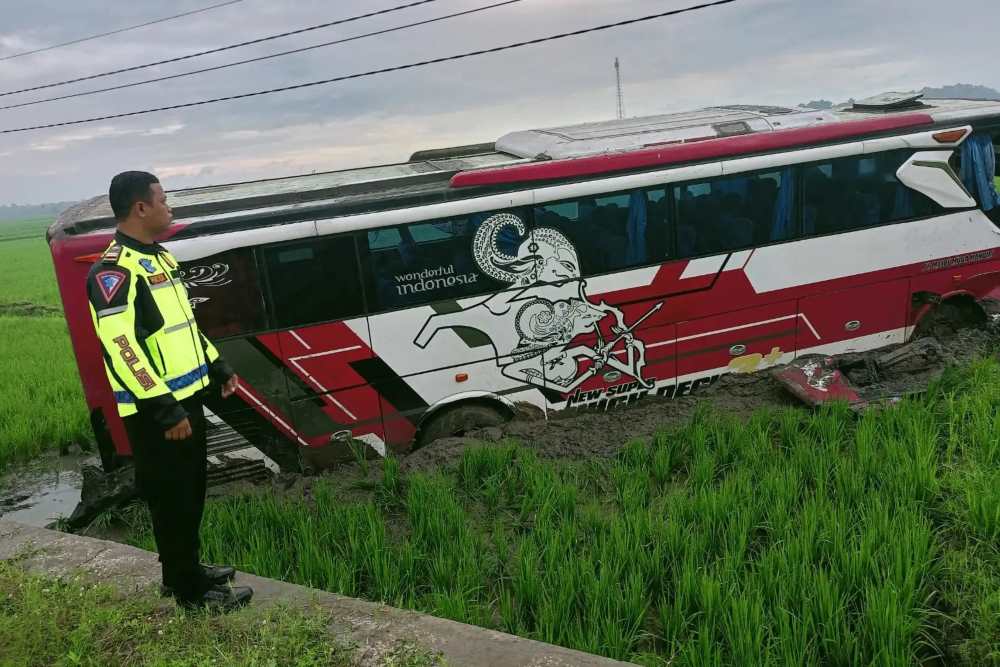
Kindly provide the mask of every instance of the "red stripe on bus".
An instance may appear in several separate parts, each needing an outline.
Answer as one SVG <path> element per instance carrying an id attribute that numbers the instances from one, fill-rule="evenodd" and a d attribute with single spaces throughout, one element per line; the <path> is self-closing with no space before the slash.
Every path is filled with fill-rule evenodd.
<path id="1" fill-rule="evenodd" d="M 554 180 L 641 169 L 650 167 L 766 152 L 818 144 L 888 131 L 933 124 L 933 118 L 927 114 L 907 114 L 760 133 L 616 153 L 460 172 L 451 177 L 450 186 L 454 188 L 534 181 Z"/>

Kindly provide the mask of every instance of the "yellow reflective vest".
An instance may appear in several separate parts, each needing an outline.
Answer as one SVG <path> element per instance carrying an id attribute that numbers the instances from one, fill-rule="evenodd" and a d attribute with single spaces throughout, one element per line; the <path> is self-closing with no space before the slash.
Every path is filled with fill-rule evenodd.
<path id="1" fill-rule="evenodd" d="M 233 373 L 214 346 L 198 329 L 175 259 L 160 244 L 145 244 L 117 231 L 114 240 L 88 274 L 87 288 L 90 310 L 96 333 L 102 345 L 105 368 L 117 403 L 119 414 L 124 417 L 138 413 L 151 418 L 166 430 L 177 424 L 188 415 L 179 402 L 208 386 L 212 380 L 223 384 Z"/>

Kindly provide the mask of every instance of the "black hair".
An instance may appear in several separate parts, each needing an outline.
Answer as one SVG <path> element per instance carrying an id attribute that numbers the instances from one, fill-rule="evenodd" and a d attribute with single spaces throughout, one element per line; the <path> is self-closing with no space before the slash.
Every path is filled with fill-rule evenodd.
<path id="1" fill-rule="evenodd" d="M 141 171 L 127 171 L 118 174 L 112 179 L 109 190 L 109 198 L 112 209 L 117 220 L 122 221 L 126 220 L 133 206 L 137 201 L 141 201 L 152 204 L 150 186 L 155 183 L 159 183 L 158 177 L 150 173 Z"/>

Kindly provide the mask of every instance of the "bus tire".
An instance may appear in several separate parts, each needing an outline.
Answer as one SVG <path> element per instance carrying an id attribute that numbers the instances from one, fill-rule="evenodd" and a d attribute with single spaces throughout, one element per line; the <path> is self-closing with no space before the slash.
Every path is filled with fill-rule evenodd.
<path id="1" fill-rule="evenodd" d="M 511 417 L 499 408 L 485 403 L 468 403 L 451 407 L 443 408 L 439 413 L 432 415 L 427 423 L 421 426 L 415 439 L 413 450 L 423 447 L 441 438 L 450 437 L 458 437 L 472 430 L 499 426 L 508 421 Z"/>

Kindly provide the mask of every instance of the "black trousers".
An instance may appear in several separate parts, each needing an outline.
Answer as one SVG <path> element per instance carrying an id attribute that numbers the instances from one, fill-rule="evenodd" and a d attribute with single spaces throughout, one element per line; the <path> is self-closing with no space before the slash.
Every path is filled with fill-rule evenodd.
<path id="1" fill-rule="evenodd" d="M 189 416 L 193 435 L 186 440 L 166 441 L 163 428 L 141 413 L 123 418 L 132 449 L 137 490 L 149 507 L 162 573 L 163 584 L 172 588 L 178 601 L 192 601 L 200 597 L 211 586 L 201 570 L 199 534 L 206 494 L 206 434 L 201 392 L 181 402 Z"/>

